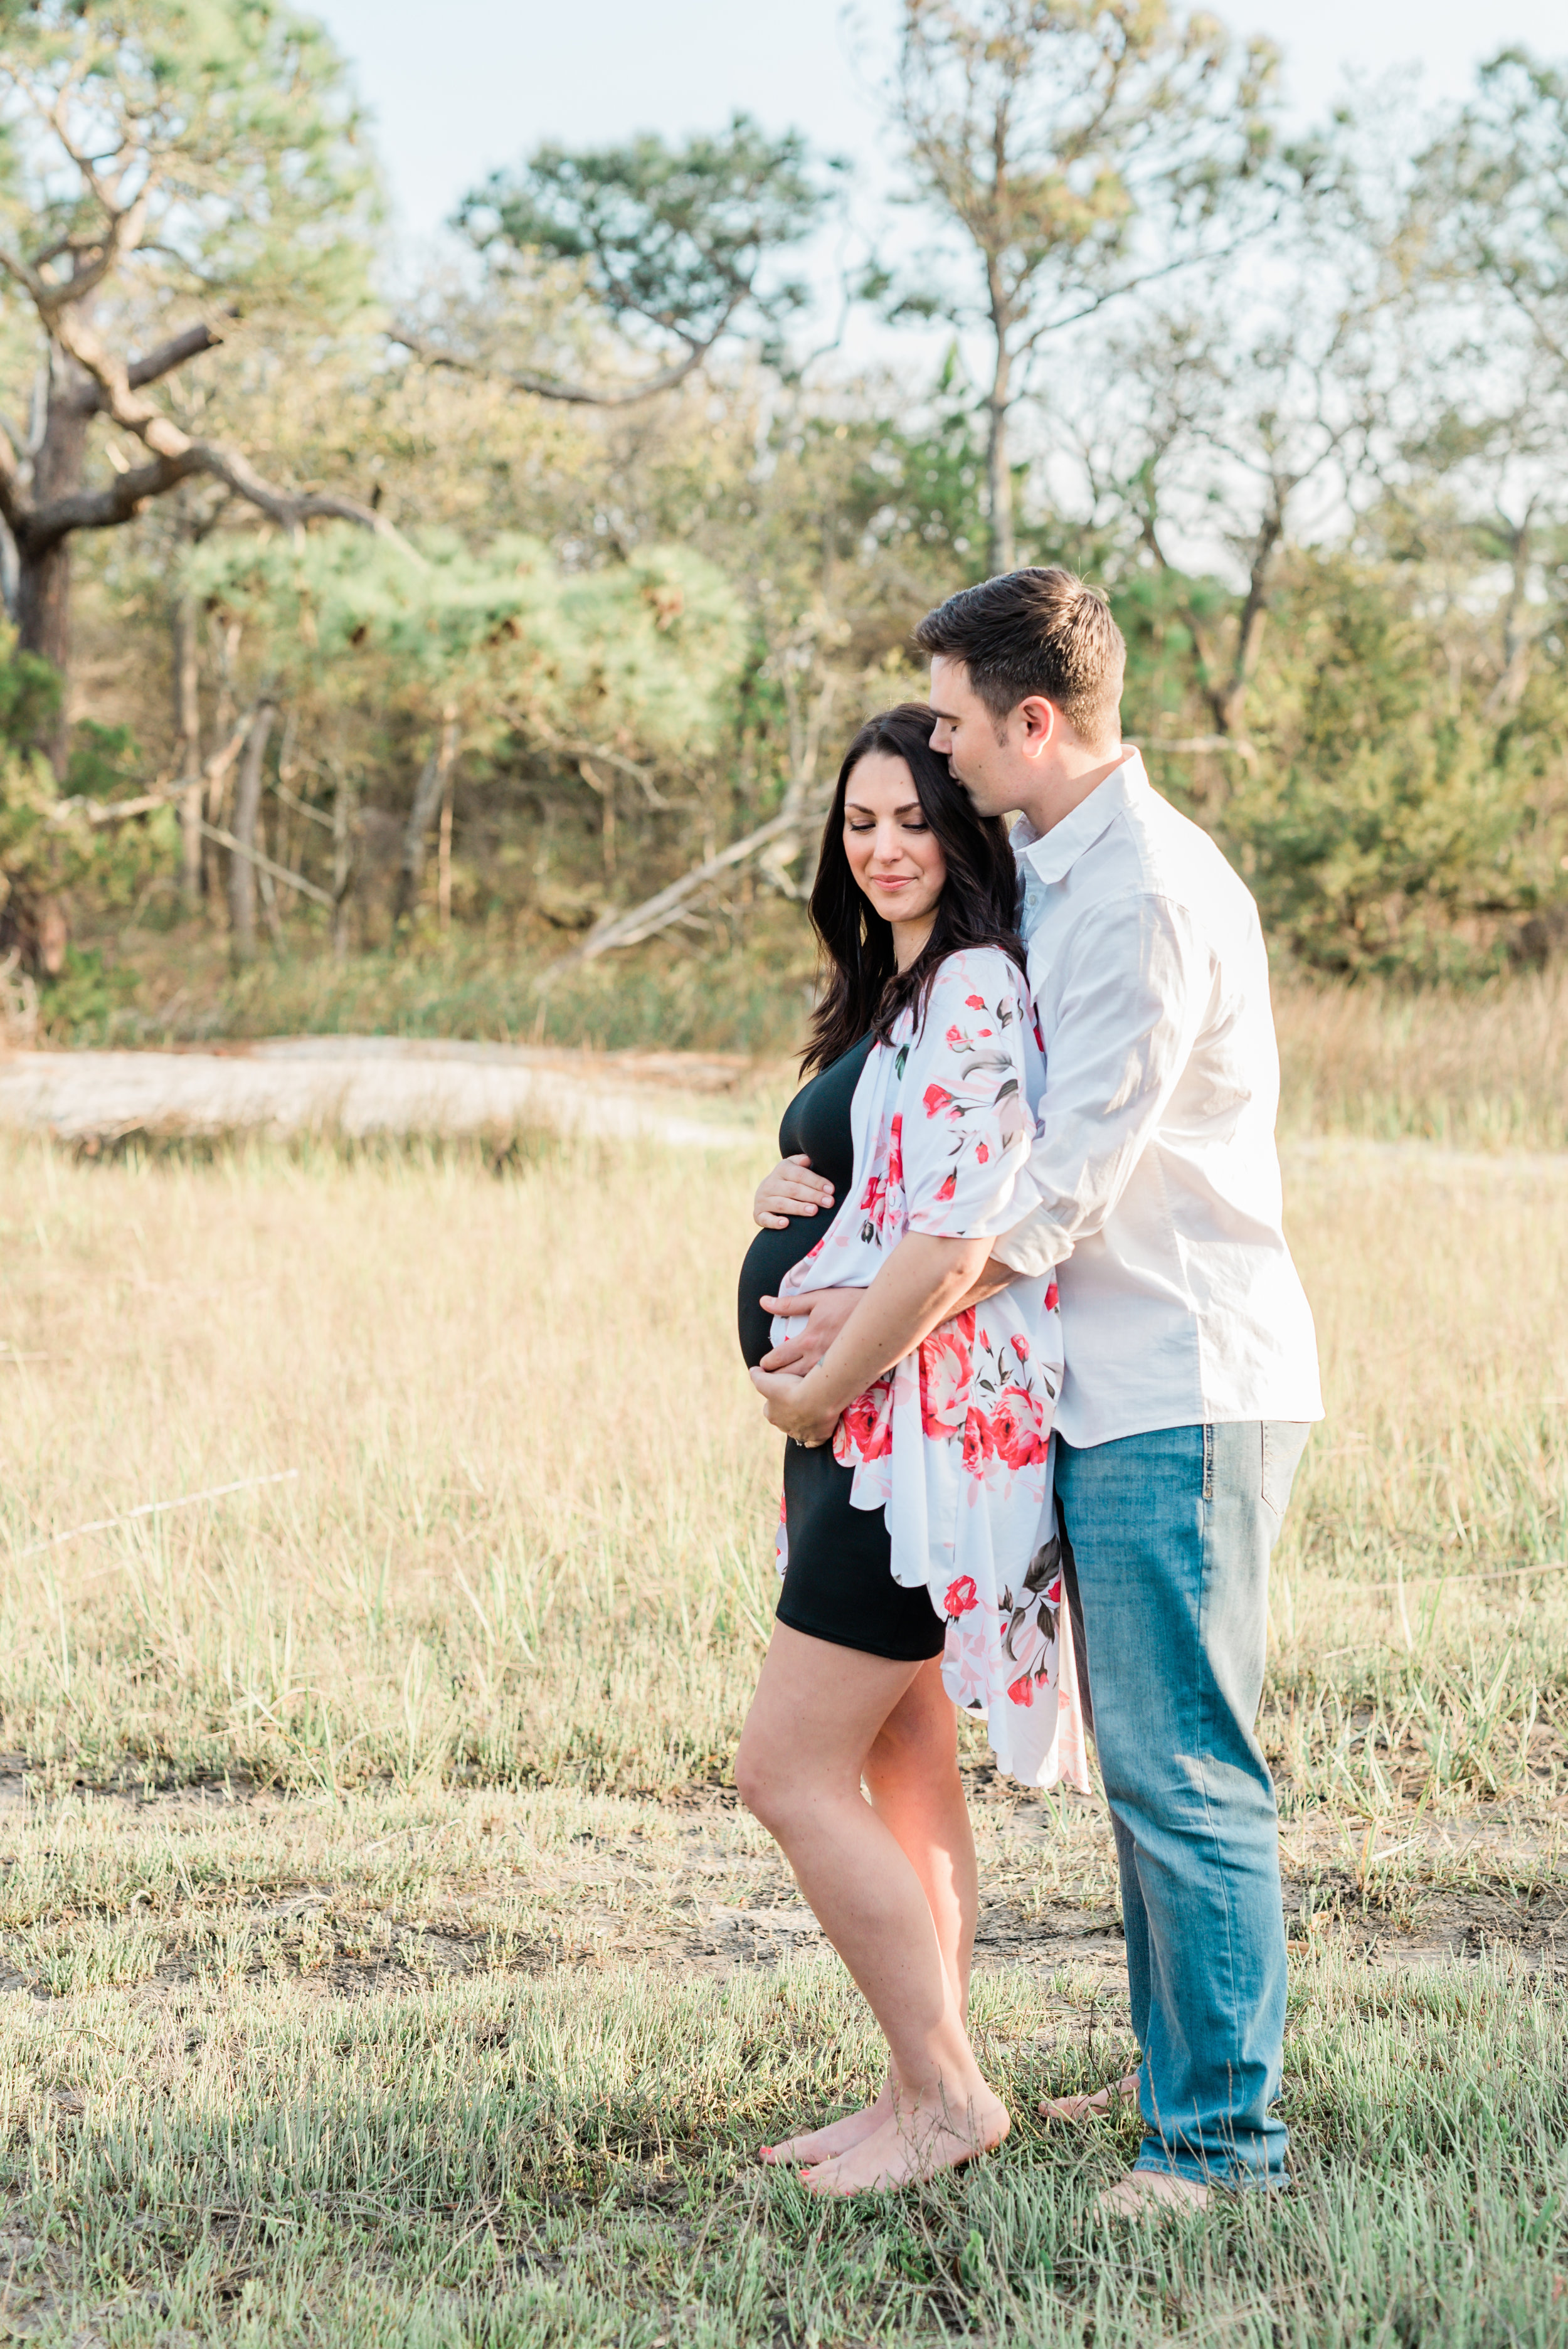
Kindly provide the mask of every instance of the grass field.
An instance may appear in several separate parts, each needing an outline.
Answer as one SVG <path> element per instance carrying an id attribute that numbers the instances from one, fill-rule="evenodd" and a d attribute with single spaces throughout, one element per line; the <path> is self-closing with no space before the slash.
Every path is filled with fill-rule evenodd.
<path id="1" fill-rule="evenodd" d="M 1280 1777 L 1294 1981 L 1285 2081 L 1296 2174 L 1291 2196 L 1128 2234 L 1092 2217 L 1092 2191 L 1130 2157 L 1128 2124 L 1047 2136 L 1031 2118 L 1037 2095 L 1103 2078 L 1126 2048 L 1114 1874 L 1101 1806 L 1019 1795 L 968 1748 L 986 1900 L 978 1957 L 977 2034 L 1017 2126 L 995 2161 L 892 2205 L 820 2209 L 749 2158 L 757 2140 L 859 2095 L 875 2063 L 864 2021 L 766 1839 L 734 1806 L 727 1766 L 767 1630 L 777 1455 L 732 1350 L 732 1288 L 755 1170 L 739 1160 L 539 1147 L 498 1177 L 477 1154 L 312 1150 L 85 1164 L 40 1145 L 0 1155 L 0 2336 L 67 2342 L 628 2344 L 926 2342 L 1482 2344 L 1568 2340 L 1568 2013 L 1561 1981 L 1568 1708 L 1568 1164 L 1319 1140 L 1292 1147 L 1292 1227 L 1319 1320 L 1332 1415 L 1311 1446 L 1275 1573 L 1264 1735 Z M 57 1541 L 100 1518 L 263 1475 L 286 1479 Z"/>

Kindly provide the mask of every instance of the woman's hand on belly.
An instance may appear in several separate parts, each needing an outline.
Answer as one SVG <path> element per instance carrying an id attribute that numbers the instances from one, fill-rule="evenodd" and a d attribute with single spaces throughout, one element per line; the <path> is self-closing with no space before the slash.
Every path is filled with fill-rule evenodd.
<path id="1" fill-rule="evenodd" d="M 754 1220 L 760 1228 L 785 1229 L 790 1217 L 813 1216 L 833 1206 L 832 1185 L 810 1171 L 810 1158 L 803 1153 L 780 1161 L 758 1187 L 754 1199 Z"/>
<path id="2" fill-rule="evenodd" d="M 847 1319 L 824 1357 L 802 1377 L 757 1367 L 748 1373 L 763 1397 L 769 1423 L 803 1443 L 824 1443 L 848 1404 L 906 1355 L 949 1314 L 980 1272 L 989 1254 L 990 1240 L 905 1234 L 866 1290 L 841 1292 L 854 1300 Z M 785 1309 L 793 1316 L 808 1300 L 790 1298 Z"/>

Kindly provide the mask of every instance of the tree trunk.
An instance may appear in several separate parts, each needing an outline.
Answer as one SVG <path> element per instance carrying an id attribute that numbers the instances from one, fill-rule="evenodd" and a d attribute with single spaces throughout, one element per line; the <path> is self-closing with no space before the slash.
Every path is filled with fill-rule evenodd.
<path id="1" fill-rule="evenodd" d="M 182 853 L 182 890 L 188 905 L 193 908 L 200 899 L 202 884 L 201 798 L 202 789 L 200 747 L 198 614 L 195 599 L 186 593 L 177 599 L 171 616 L 177 770 L 181 783 L 181 813 Z"/>
<path id="2" fill-rule="evenodd" d="M 212 719 L 213 739 L 221 743 L 230 738 L 236 709 L 232 676 L 242 629 L 240 621 L 211 614 L 209 631 L 218 678 Z M 205 820 L 210 825 L 222 826 L 231 764 L 225 764 L 205 777 Z M 203 839 L 204 875 L 202 888 L 215 923 L 222 891 L 220 853 L 213 843 Z"/>
<path id="3" fill-rule="evenodd" d="M 441 731 L 418 776 L 406 829 L 394 915 L 394 923 L 400 923 L 417 909 L 424 873 L 427 834 L 446 793 L 449 777 L 460 744 L 456 705 L 448 705 L 443 712 Z"/>
<path id="4" fill-rule="evenodd" d="M 353 836 L 355 811 L 355 793 L 346 765 L 337 764 L 333 812 L 334 852 L 332 947 L 335 957 L 340 960 L 347 957 L 351 941 L 349 905 L 356 876 Z"/>
<path id="5" fill-rule="evenodd" d="M 68 678 L 70 653 L 71 535 L 36 538 L 24 526 L 17 541 L 16 648 L 46 660 L 60 676 L 60 699 L 40 746 L 63 781 L 68 751 Z M 44 432 L 34 460 L 30 505 L 39 509 L 82 488 L 91 417 L 85 404 L 68 396 L 85 379 L 57 347 L 51 350 L 47 404 Z"/>
<path id="6" fill-rule="evenodd" d="M 276 714 L 274 704 L 264 698 L 258 702 L 248 734 L 236 792 L 232 833 L 242 853 L 253 849 L 262 789 L 264 755 Z M 248 854 L 242 853 L 232 857 L 229 882 L 232 957 L 236 966 L 251 963 L 255 956 L 256 869 Z"/>
<path id="7" fill-rule="evenodd" d="M 1005 326 L 996 326 L 996 354 L 992 388 L 988 398 L 987 479 L 989 528 L 989 559 L 992 576 L 1011 571 L 1016 567 L 1013 478 L 1008 458 L 1011 356 L 1007 348 Z"/>
<path id="8" fill-rule="evenodd" d="M 452 787 L 452 769 L 449 764 L 442 798 L 438 832 L 438 920 L 440 934 L 444 939 L 449 933 L 451 914 L 451 853 L 453 813 Z"/>

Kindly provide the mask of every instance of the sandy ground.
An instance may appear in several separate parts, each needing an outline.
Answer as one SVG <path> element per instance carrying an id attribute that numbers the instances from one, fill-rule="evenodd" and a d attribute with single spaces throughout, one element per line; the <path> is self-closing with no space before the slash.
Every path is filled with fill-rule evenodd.
<path id="1" fill-rule="evenodd" d="M 328 1131 L 357 1138 L 381 1133 L 472 1134 L 532 1129 L 591 1137 L 647 1137 L 677 1146 L 722 1149 L 756 1146 L 759 1129 L 734 1114 L 743 1104 L 725 1100 L 745 1086 L 752 1065 L 739 1057 L 645 1053 L 571 1053 L 518 1046 L 385 1038 L 326 1037 L 267 1040 L 211 1050 L 18 1052 L 0 1060 L 0 1127 L 50 1133 L 65 1141 L 117 1140 L 139 1133 L 163 1136 Z"/>

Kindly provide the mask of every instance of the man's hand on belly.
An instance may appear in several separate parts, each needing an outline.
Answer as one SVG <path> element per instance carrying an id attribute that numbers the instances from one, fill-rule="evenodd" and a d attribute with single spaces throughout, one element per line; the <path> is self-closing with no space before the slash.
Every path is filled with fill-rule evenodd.
<path id="1" fill-rule="evenodd" d="M 758 1368 L 767 1372 L 789 1371 L 799 1377 L 820 1361 L 847 1323 L 866 1291 L 859 1288 L 814 1290 L 799 1298 L 762 1297 L 758 1302 L 765 1312 L 794 1318 L 803 1313 L 809 1316 L 806 1329 L 764 1354 Z"/>

